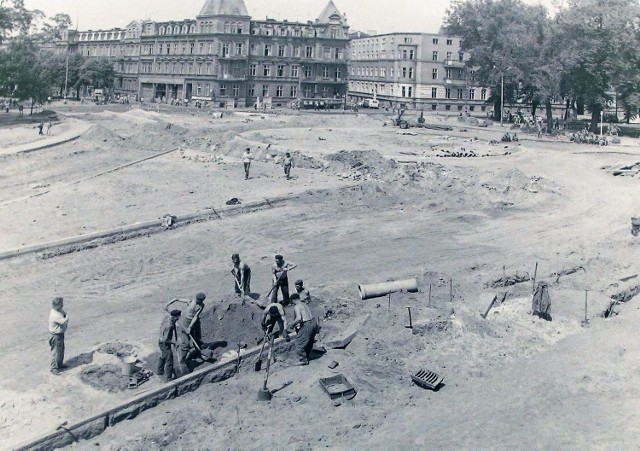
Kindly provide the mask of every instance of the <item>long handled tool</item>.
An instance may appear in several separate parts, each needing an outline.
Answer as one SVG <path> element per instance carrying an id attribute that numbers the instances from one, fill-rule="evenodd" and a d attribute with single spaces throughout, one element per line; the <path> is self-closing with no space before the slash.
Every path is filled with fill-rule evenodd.
<path id="1" fill-rule="evenodd" d="M 281 279 L 285 277 L 285 275 L 288 275 L 289 270 L 283 270 L 281 274 L 274 283 L 266 296 L 266 299 L 270 300 L 272 294 L 275 288 L 276 290 Z"/>
<path id="2" fill-rule="evenodd" d="M 272 355 L 273 350 L 273 346 L 275 338 L 275 334 L 271 334 L 269 342 L 270 346 L 269 347 L 268 358 L 265 375 L 262 388 L 258 392 L 258 400 L 267 401 L 271 400 L 272 396 L 272 392 L 267 388 L 270 366 L 273 354 Z"/>
<path id="3" fill-rule="evenodd" d="M 262 363 L 262 357 L 264 349 L 266 344 L 269 339 L 269 335 L 268 331 L 265 331 L 265 335 L 264 336 L 262 345 L 259 356 L 254 365 L 254 370 L 257 372 L 261 371 Z"/>
<path id="4" fill-rule="evenodd" d="M 190 339 L 194 346 L 200 353 L 203 359 L 208 361 L 214 359 L 213 352 L 212 350 L 208 349 L 202 349 L 197 343 L 193 337 L 190 333 L 187 333 Z"/>

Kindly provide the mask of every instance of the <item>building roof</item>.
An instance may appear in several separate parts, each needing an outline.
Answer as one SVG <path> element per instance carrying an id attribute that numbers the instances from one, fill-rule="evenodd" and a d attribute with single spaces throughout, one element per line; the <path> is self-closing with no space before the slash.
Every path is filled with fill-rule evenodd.
<path id="1" fill-rule="evenodd" d="M 315 21 L 321 24 L 335 23 L 346 24 L 346 20 L 345 15 L 341 14 L 333 2 L 333 0 L 329 0 L 329 2 L 320 15 Z"/>
<path id="2" fill-rule="evenodd" d="M 249 15 L 243 0 L 206 0 L 204 5 L 198 16 L 249 16 Z"/>

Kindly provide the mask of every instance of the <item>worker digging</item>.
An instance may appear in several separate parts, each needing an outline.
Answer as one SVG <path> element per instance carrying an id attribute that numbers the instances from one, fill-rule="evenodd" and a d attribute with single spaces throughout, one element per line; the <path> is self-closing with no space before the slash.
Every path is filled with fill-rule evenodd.
<path id="1" fill-rule="evenodd" d="M 278 290 L 282 291 L 282 302 L 285 306 L 289 301 L 289 296 L 288 273 L 290 271 L 297 267 L 297 265 L 291 262 L 285 262 L 284 257 L 278 253 L 275 257 L 275 262 L 272 267 L 273 285 L 268 297 L 273 302 L 277 302 L 278 298 Z"/>
<path id="2" fill-rule="evenodd" d="M 233 267 L 231 272 L 234 277 L 234 292 L 240 296 L 249 296 L 251 293 L 251 289 L 250 285 L 251 281 L 251 270 L 247 263 L 241 260 L 239 254 L 233 254 L 231 260 L 232 258 Z"/>

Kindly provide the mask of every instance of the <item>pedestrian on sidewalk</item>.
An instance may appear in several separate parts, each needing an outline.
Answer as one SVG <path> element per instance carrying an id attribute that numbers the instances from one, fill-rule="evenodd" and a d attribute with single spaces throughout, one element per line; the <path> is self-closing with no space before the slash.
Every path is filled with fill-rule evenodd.
<path id="1" fill-rule="evenodd" d="M 249 177 L 249 171 L 251 163 L 253 159 L 253 155 L 251 153 L 250 148 L 246 148 L 246 149 L 243 155 L 243 160 L 245 176 L 246 181 Z"/>
<path id="2" fill-rule="evenodd" d="M 50 120 L 49 120 L 46 125 L 46 135 L 50 135 L 50 130 L 52 126 L 52 124 Z"/>
<path id="3" fill-rule="evenodd" d="M 290 153 L 286 151 L 285 157 L 283 161 L 284 172 L 286 176 L 287 179 L 290 179 L 290 175 L 291 169 L 294 163 Z"/>
<path id="4" fill-rule="evenodd" d="M 43 135 L 43 132 L 44 122 L 42 121 L 41 120 L 37 127 L 39 131 L 38 135 Z"/>
<path id="5" fill-rule="evenodd" d="M 49 331 L 50 335 L 49 342 L 50 349 L 52 353 L 51 358 L 51 366 L 50 370 L 52 374 L 59 375 L 61 370 L 67 367 L 63 364 L 64 360 L 65 345 L 64 342 L 65 333 L 67 329 L 69 318 L 63 308 L 63 297 L 57 297 L 52 300 L 52 308 L 49 315 Z"/>

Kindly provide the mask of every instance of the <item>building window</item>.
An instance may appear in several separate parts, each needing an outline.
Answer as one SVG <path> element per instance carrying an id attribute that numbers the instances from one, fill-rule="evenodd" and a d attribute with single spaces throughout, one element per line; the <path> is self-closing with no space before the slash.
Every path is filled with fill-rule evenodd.
<path id="1" fill-rule="evenodd" d="M 322 98 L 327 98 L 328 96 L 328 87 L 324 86 L 322 89 Z"/>
<path id="2" fill-rule="evenodd" d="M 211 91 L 210 86 L 211 85 L 207 84 L 205 86 L 205 94 L 206 96 L 210 96 L 211 95 Z"/>
<path id="3" fill-rule="evenodd" d="M 285 46 L 283 45 L 278 45 L 278 56 L 280 57 L 284 57 L 285 55 Z M 284 29 L 283 30 L 284 32 Z"/>
<path id="4" fill-rule="evenodd" d="M 402 58 L 404 59 L 408 59 L 408 51 L 405 49 L 403 49 L 402 52 Z"/>
<path id="5" fill-rule="evenodd" d="M 249 97 L 254 97 L 255 95 L 255 85 L 249 85 L 248 89 L 248 93 L 247 93 Z"/>
<path id="6" fill-rule="evenodd" d="M 263 65 L 263 76 L 267 77 L 270 76 L 270 71 L 271 67 L 268 65 Z"/>
<path id="7" fill-rule="evenodd" d="M 229 56 L 229 44 L 223 44 L 222 47 L 222 57 L 226 57 Z"/>
<path id="8" fill-rule="evenodd" d="M 402 69 L 402 76 L 403 78 L 407 78 L 407 69 L 408 68 L 404 67 Z"/>
<path id="9" fill-rule="evenodd" d="M 312 77 L 312 67 L 310 66 L 305 66 L 304 70 L 304 74 L 306 78 L 308 78 Z"/>
<path id="10" fill-rule="evenodd" d="M 236 46 L 236 55 L 241 56 L 243 53 L 243 44 L 241 43 L 237 43 Z"/>
<path id="11" fill-rule="evenodd" d="M 322 73 L 322 77 L 324 78 L 328 78 L 329 76 L 329 67 L 327 66 L 323 66 Z"/>
<path id="12" fill-rule="evenodd" d="M 475 89 L 469 89 L 469 94 L 468 96 L 469 100 L 475 100 Z"/>
<path id="13" fill-rule="evenodd" d="M 431 110 L 434 111 L 438 110 L 437 109 L 437 104 L 432 104 L 431 106 Z"/>
<path id="14" fill-rule="evenodd" d="M 414 50 L 409 50 L 409 60 L 413 60 L 414 58 Z"/>
<path id="15" fill-rule="evenodd" d="M 266 56 L 271 56 L 271 45 L 267 44 L 264 45 L 264 50 L 263 55 Z"/>
<path id="16" fill-rule="evenodd" d="M 447 39 L 446 41 L 446 45 L 451 45 L 453 44 L 453 40 L 451 39 Z"/>
<path id="17" fill-rule="evenodd" d="M 469 110 L 473 112 L 475 110 L 475 106 L 474 105 L 470 105 L 472 106 L 469 106 Z"/>
<path id="18" fill-rule="evenodd" d="M 269 86 L 267 85 L 263 85 L 262 88 L 262 96 L 264 97 L 268 97 L 269 95 Z"/>
<path id="19" fill-rule="evenodd" d="M 276 87 L 276 97 L 282 97 L 283 95 L 283 86 L 280 85 Z"/>
<path id="20" fill-rule="evenodd" d="M 280 31 L 280 35 L 282 36 L 286 36 L 287 31 L 286 28 L 281 28 Z"/>
<path id="21" fill-rule="evenodd" d="M 462 62 L 464 58 L 464 53 L 460 52 L 458 56 L 459 56 L 459 61 Z"/>
<path id="22" fill-rule="evenodd" d="M 445 109 L 446 111 L 450 111 L 451 107 L 451 105 L 445 105 Z"/>
<path id="23" fill-rule="evenodd" d="M 487 92 L 487 90 L 485 89 L 481 89 L 481 100 L 486 100 Z"/>
<path id="24" fill-rule="evenodd" d="M 386 68 L 380 68 L 380 76 L 382 77 L 386 77 Z"/>
<path id="25" fill-rule="evenodd" d="M 239 86 L 235 84 L 232 87 L 232 94 L 234 97 L 238 97 L 239 95 Z"/>
<path id="26" fill-rule="evenodd" d="M 201 85 L 199 84 L 197 84 L 196 93 L 196 95 L 200 96 L 201 94 Z"/>
<path id="27" fill-rule="evenodd" d="M 341 69 L 339 66 L 337 69 L 336 67 L 335 73 L 336 79 L 340 79 L 341 77 Z"/>
<path id="28" fill-rule="evenodd" d="M 448 61 L 452 59 L 452 52 L 448 51 L 450 52 L 446 52 L 446 60 L 448 60 Z"/>
<path id="29" fill-rule="evenodd" d="M 404 39 L 404 43 L 408 43 L 408 44 L 412 43 L 412 38 L 406 37 Z"/>
<path id="30" fill-rule="evenodd" d="M 457 98 L 459 99 L 463 99 L 464 97 L 464 90 L 462 89 L 458 89 L 457 92 Z"/>
<path id="31" fill-rule="evenodd" d="M 294 31 L 294 35 L 295 37 L 299 37 L 301 33 L 301 30 L 299 29 L 295 29 Z"/>
<path id="32" fill-rule="evenodd" d="M 431 97 L 433 98 L 437 98 L 437 89 L 438 88 L 434 87 L 432 88 L 431 89 Z"/>
<path id="33" fill-rule="evenodd" d="M 451 89 L 449 88 L 445 88 L 445 98 L 450 99 L 451 97 Z"/>
<path id="34" fill-rule="evenodd" d="M 299 77 L 299 66 L 295 65 L 292 65 L 290 71 L 290 75 L 295 78 Z"/>
<path id="35" fill-rule="evenodd" d="M 305 51 L 305 57 L 308 58 L 313 58 L 313 47 L 311 46 L 306 46 Z"/>
<path id="36" fill-rule="evenodd" d="M 452 78 L 452 70 L 448 68 L 445 71 L 445 78 Z"/>
<path id="37" fill-rule="evenodd" d="M 432 41 L 433 44 L 437 45 L 438 43 L 438 38 L 433 38 Z"/>
<path id="38" fill-rule="evenodd" d="M 408 78 L 411 79 L 413 78 L 413 68 L 409 68 L 408 71 Z"/>
<path id="39" fill-rule="evenodd" d="M 439 69 L 435 68 L 433 69 L 432 70 L 432 79 L 437 80 L 438 78 L 438 70 Z"/>
<path id="40" fill-rule="evenodd" d="M 309 98 L 311 98 L 313 93 L 312 87 L 310 86 L 305 86 L 304 91 L 304 97 Z"/>
<path id="41" fill-rule="evenodd" d="M 290 88 L 290 97 L 295 98 L 298 96 L 298 89 L 297 85 L 292 85 Z"/>
<path id="42" fill-rule="evenodd" d="M 407 87 L 403 86 L 401 88 L 401 95 L 402 97 L 406 97 L 406 88 Z"/>
<path id="43" fill-rule="evenodd" d="M 434 61 L 438 61 L 438 51 L 433 51 L 432 56 L 432 60 Z"/>
<path id="44" fill-rule="evenodd" d="M 190 54 L 193 54 L 194 52 L 194 48 L 195 44 L 193 43 L 191 43 L 190 46 Z"/>
<path id="45" fill-rule="evenodd" d="M 277 77 L 284 77 L 284 73 L 285 67 L 284 65 L 278 65 L 277 68 Z"/>
<path id="46" fill-rule="evenodd" d="M 294 46 L 293 49 L 293 57 L 300 57 L 300 46 Z"/>
<path id="47" fill-rule="evenodd" d="M 226 84 L 221 84 L 219 90 L 220 96 L 226 96 Z"/>

